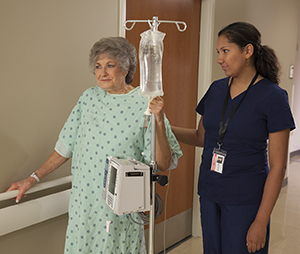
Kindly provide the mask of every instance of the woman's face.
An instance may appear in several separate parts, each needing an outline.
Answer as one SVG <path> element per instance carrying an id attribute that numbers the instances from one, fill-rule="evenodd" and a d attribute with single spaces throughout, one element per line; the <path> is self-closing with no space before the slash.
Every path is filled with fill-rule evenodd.
<path id="1" fill-rule="evenodd" d="M 224 71 L 226 76 L 236 77 L 244 71 L 247 66 L 248 62 L 247 60 L 248 56 L 247 55 L 246 50 L 241 50 L 239 46 L 234 43 L 230 43 L 227 38 L 223 35 L 222 35 L 218 38 L 217 45 L 217 49 L 216 47 L 218 54 L 217 63 L 219 63 Z"/>
<path id="2" fill-rule="evenodd" d="M 114 94 L 120 94 L 124 93 L 126 85 L 125 78 L 128 72 L 124 72 L 121 68 L 118 62 L 108 57 L 104 54 L 100 54 L 96 62 L 95 67 L 95 76 L 98 84 L 101 88 L 109 93 Z"/>

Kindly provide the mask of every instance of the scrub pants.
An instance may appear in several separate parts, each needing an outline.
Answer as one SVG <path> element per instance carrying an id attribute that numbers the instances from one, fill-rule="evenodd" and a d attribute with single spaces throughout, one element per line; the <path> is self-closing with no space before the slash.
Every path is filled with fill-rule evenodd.
<path id="1" fill-rule="evenodd" d="M 260 204 L 237 206 L 217 204 L 206 199 L 200 197 L 200 206 L 203 240 L 204 254 L 249 254 L 246 244 L 247 231 L 254 220 Z M 267 229 L 267 233 L 265 247 L 254 253 L 259 254 L 268 254 L 269 237 L 270 227 L 269 222 Z"/>

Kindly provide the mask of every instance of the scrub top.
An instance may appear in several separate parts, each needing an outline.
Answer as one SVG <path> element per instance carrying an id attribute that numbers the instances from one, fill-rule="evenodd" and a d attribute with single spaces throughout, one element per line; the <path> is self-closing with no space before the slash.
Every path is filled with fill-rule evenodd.
<path id="1" fill-rule="evenodd" d="M 286 129 L 294 129 L 295 126 L 289 105 L 287 92 L 267 79 L 262 79 L 252 86 L 246 95 L 244 99 L 230 120 L 228 126 L 221 149 L 227 152 L 224 162 L 222 174 L 211 170 L 213 152 L 214 148 L 218 148 L 219 128 L 223 106 L 228 89 L 229 81 L 229 77 L 213 82 L 207 92 L 197 106 L 196 111 L 203 116 L 203 124 L 205 131 L 204 149 L 203 151 L 198 184 L 198 194 L 203 197 L 217 203 L 232 205 L 242 205 L 255 204 L 261 201 L 265 181 L 269 170 L 267 154 L 267 141 L 270 133 L 276 132 Z M 230 97 L 228 103 L 224 119 L 224 123 L 229 115 L 244 96 L 244 92 L 234 98 Z"/>

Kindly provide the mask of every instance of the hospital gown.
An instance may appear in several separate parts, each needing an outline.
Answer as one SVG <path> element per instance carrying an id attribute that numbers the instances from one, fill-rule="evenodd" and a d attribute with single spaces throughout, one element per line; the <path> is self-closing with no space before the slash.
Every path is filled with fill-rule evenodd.
<path id="1" fill-rule="evenodd" d="M 76 253 L 131 254 L 146 253 L 143 226 L 134 223 L 127 215 L 117 216 L 107 207 L 102 197 L 102 189 L 106 157 L 110 156 L 134 158 L 140 160 L 145 149 L 144 163 L 149 163 L 150 159 L 151 133 L 151 120 L 148 128 L 144 132 L 144 112 L 148 105 L 147 99 L 138 95 L 138 87 L 127 94 L 109 94 L 97 86 L 85 91 L 72 111 L 59 136 L 55 149 L 59 154 L 67 158 L 72 157 L 72 190 L 69 205 L 69 218 L 65 246 L 65 253 L 78 254 Z M 177 160 L 182 154 L 178 143 L 171 130 L 169 121 L 165 118 L 167 136 L 172 150 L 172 159 L 173 169 L 177 164 Z M 141 222 L 139 217 L 136 213 L 131 216 L 137 221 Z"/>

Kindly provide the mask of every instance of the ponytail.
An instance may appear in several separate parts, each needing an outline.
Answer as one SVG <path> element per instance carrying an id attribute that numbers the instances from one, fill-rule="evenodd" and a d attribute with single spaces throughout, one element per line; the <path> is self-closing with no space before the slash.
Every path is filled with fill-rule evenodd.
<path id="1" fill-rule="evenodd" d="M 268 79 L 272 82 L 276 84 L 279 84 L 279 79 L 280 65 L 278 59 L 274 50 L 268 46 L 266 45 L 261 46 L 261 44 L 254 53 L 254 61 L 257 72 L 262 76 Z"/>
<path id="2" fill-rule="evenodd" d="M 244 22 L 236 22 L 227 26 L 218 32 L 218 36 L 222 35 L 226 37 L 230 43 L 234 43 L 242 49 L 248 44 L 252 44 L 254 51 L 253 55 L 255 67 L 258 73 L 265 78 L 276 84 L 279 84 L 279 77 L 280 65 L 277 58 L 275 51 L 266 45 L 262 46 L 261 43 L 261 35 L 259 31 L 251 24 Z"/>

